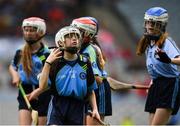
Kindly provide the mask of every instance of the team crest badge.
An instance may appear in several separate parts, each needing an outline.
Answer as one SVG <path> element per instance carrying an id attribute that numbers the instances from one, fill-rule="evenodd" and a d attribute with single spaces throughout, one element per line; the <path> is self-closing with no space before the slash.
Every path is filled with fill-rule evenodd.
<path id="1" fill-rule="evenodd" d="M 80 75 L 79 75 L 82 80 L 86 79 L 86 73 L 82 72 L 81 71 Z"/>

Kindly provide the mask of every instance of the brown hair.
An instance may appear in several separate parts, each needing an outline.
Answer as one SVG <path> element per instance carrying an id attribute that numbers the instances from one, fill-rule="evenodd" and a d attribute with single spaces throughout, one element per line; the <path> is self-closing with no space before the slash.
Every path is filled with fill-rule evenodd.
<path id="1" fill-rule="evenodd" d="M 92 42 L 92 43 L 94 46 L 96 51 L 97 59 L 97 63 L 101 70 L 104 70 L 105 64 L 107 60 L 105 56 L 99 43 L 100 42 L 98 42 L 96 37 L 93 37 Z"/>
<path id="2" fill-rule="evenodd" d="M 137 55 L 141 55 L 144 54 L 145 51 L 147 47 L 150 43 L 150 41 L 144 36 L 143 36 L 138 43 L 137 47 L 136 52 Z M 165 33 L 161 35 L 159 39 L 156 43 L 156 44 L 159 48 L 163 48 L 162 47 L 164 43 L 166 38 L 167 38 L 168 34 L 169 33 Z"/>
<path id="3" fill-rule="evenodd" d="M 92 40 L 92 44 L 96 45 L 100 48 L 102 55 L 102 56 L 104 60 L 104 61 L 108 61 L 107 60 L 106 56 L 105 56 L 103 51 L 98 41 L 97 42 L 97 37 L 93 37 Z"/>
<path id="4" fill-rule="evenodd" d="M 22 51 L 22 56 L 21 60 L 23 67 L 24 71 L 26 72 L 27 76 L 31 76 L 30 75 L 32 71 L 32 61 L 31 57 L 32 59 L 31 54 L 31 49 L 30 45 L 29 45 L 26 43 Z"/>

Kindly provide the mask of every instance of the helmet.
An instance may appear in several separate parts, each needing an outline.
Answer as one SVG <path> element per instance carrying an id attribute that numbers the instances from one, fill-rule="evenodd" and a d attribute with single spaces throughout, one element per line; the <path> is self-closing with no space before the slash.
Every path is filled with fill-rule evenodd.
<path id="1" fill-rule="evenodd" d="M 149 21 L 150 22 L 154 25 L 151 27 L 155 30 L 161 32 L 159 33 L 163 33 L 165 32 L 168 20 L 168 15 L 167 10 L 161 7 L 155 7 L 148 9 L 145 13 L 144 17 L 145 23 L 144 21 L 145 32 L 147 32 L 147 28 L 146 25 Z"/>
<path id="2" fill-rule="evenodd" d="M 43 35 L 46 33 L 46 25 L 44 19 L 42 19 L 38 17 L 29 17 L 31 18 L 27 18 L 23 20 L 22 27 L 23 28 L 27 26 L 37 27 L 35 28 L 37 28 L 37 32 L 38 32 L 42 31 Z"/>
<path id="3" fill-rule="evenodd" d="M 81 35 L 79 29 L 76 28 L 72 26 L 66 26 L 62 28 L 56 33 L 55 38 L 55 43 L 57 47 L 60 47 L 59 41 L 62 42 L 66 41 L 65 40 L 65 35 L 72 33 L 74 33 L 78 34 L 78 35 L 81 40 Z"/>
<path id="4" fill-rule="evenodd" d="M 91 20 L 95 23 L 96 23 L 96 31 L 95 35 L 97 35 L 99 28 L 99 24 L 96 18 L 88 16 L 83 18 L 87 18 Z"/>
<path id="5" fill-rule="evenodd" d="M 97 31 L 96 24 L 94 21 L 89 18 L 85 17 L 81 17 L 81 18 L 74 19 L 71 24 L 73 26 L 78 28 L 83 31 L 84 29 L 84 36 L 92 38 L 94 37 Z"/>
<path id="6" fill-rule="evenodd" d="M 149 9 L 145 12 L 144 20 L 145 19 L 146 20 L 153 21 L 157 21 L 165 23 L 169 22 L 168 21 L 168 15 L 167 10 L 163 9 L 165 8 L 159 7 L 154 7 Z"/>

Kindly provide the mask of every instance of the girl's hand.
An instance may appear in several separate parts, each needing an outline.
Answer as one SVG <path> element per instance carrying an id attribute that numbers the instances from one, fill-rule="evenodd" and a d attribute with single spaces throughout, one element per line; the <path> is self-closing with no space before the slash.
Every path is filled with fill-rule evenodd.
<path id="1" fill-rule="evenodd" d="M 100 121 L 101 120 L 98 110 L 93 110 L 92 113 L 92 117 L 95 118 Z"/>
<path id="2" fill-rule="evenodd" d="M 50 54 L 46 60 L 47 62 L 52 63 L 57 59 L 59 59 L 62 55 L 62 50 L 61 52 L 59 48 L 56 48 L 52 50 Z"/>
<path id="3" fill-rule="evenodd" d="M 162 50 L 158 48 L 155 52 L 157 54 L 155 55 L 159 55 L 158 56 L 156 59 L 164 63 L 171 63 L 171 58 L 170 60 L 169 56 L 166 54 L 167 53 Z"/>
<path id="4" fill-rule="evenodd" d="M 31 92 L 30 94 L 26 95 L 29 101 L 33 100 L 37 100 L 39 95 L 41 92 L 39 88 L 37 88 L 37 89 Z"/>
<path id="5" fill-rule="evenodd" d="M 18 86 L 20 82 L 20 78 L 17 72 L 16 75 L 17 76 L 12 77 L 12 84 L 17 87 L 18 87 Z"/>

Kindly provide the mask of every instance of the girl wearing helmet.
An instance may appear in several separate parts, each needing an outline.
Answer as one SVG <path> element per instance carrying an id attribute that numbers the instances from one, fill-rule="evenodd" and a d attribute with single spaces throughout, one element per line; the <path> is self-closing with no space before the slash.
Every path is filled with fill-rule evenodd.
<path id="1" fill-rule="evenodd" d="M 150 113 L 149 118 L 149 124 L 152 125 L 162 125 L 167 124 L 170 115 L 175 115 L 178 111 L 180 104 L 180 83 L 179 76 L 180 74 L 178 70 L 177 65 L 180 65 L 180 51 L 173 39 L 169 37 L 166 31 L 166 27 L 168 20 L 168 15 L 167 10 L 161 7 L 154 7 L 147 10 L 144 17 L 145 21 L 144 25 L 145 31 L 143 36 L 139 42 L 136 51 L 137 55 L 142 55 L 144 52 L 146 56 L 146 64 L 148 72 L 150 75 L 152 79 L 152 84 L 148 92 L 148 95 L 145 107 L 145 111 Z"/>
<path id="2" fill-rule="evenodd" d="M 97 45 L 93 45 L 93 42 L 92 42 L 97 34 L 98 28 L 97 20 L 95 18 L 91 17 L 82 17 L 73 20 L 71 25 L 80 29 L 82 37 L 82 45 L 80 51 L 80 53 L 89 57 L 93 68 L 93 70 L 97 84 L 98 84 L 98 88 L 99 89 L 95 90 L 97 103 L 99 114 L 100 112 L 101 120 L 104 120 L 104 116 L 107 115 L 111 115 L 112 113 L 111 98 L 111 94 L 109 84 L 107 88 L 109 89 L 106 93 L 105 91 L 105 87 L 106 88 L 103 80 L 105 80 L 103 76 L 104 72 L 103 73 L 103 69 L 101 69 L 99 63 L 103 63 L 96 60 L 100 58 L 98 58 L 98 53 L 96 48 L 95 46 Z M 90 113 L 87 113 L 86 121 L 86 125 L 98 125 L 98 123 L 96 120 L 92 118 Z M 91 108 L 87 107 L 88 111 L 91 111 Z M 104 68 L 104 65 L 103 66 Z"/>
<path id="3" fill-rule="evenodd" d="M 97 109 L 95 96 L 94 91 L 97 87 L 94 77 L 91 65 L 88 58 L 78 54 L 81 42 L 81 36 L 80 32 L 77 28 L 70 26 L 66 26 L 59 30 L 56 35 L 55 40 L 57 47 L 64 47 L 63 57 L 62 52 L 59 48 L 53 50 L 47 59 L 42 71 L 40 79 L 40 87 L 30 94 L 30 99 L 34 99 L 47 88 L 48 76 L 50 77 L 51 85 L 51 89 L 53 93 L 53 97 L 50 103 L 48 113 L 48 120 L 47 125 L 84 125 L 84 112 L 85 102 L 87 98 L 91 105 L 93 109 L 92 113 L 94 118 L 100 119 L 100 117 Z"/>
<path id="4" fill-rule="evenodd" d="M 9 71 L 12 76 L 12 83 L 17 86 L 21 83 L 23 88 L 24 89 L 26 94 L 30 93 L 35 89 L 39 87 L 39 81 L 37 77 L 41 71 L 46 58 L 49 54 L 50 53 L 47 47 L 42 43 L 43 41 L 42 39 L 46 31 L 46 27 L 45 22 L 43 19 L 36 17 L 31 17 L 24 20 L 22 24 L 22 29 L 25 42 L 26 42 L 23 48 L 17 50 L 13 60 L 12 61 L 9 67 Z M 46 118 L 48 106 L 50 99 L 50 93 L 51 92 L 47 91 L 38 97 L 38 100 L 34 100 L 30 102 L 31 105 L 33 109 L 37 110 L 39 115 L 38 122 L 39 125 L 45 125 L 46 123 Z M 19 124 L 22 125 L 31 125 L 32 118 L 31 117 L 31 112 L 28 108 L 22 95 L 19 90 L 18 98 L 17 98 L 19 105 Z"/>

